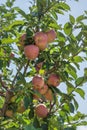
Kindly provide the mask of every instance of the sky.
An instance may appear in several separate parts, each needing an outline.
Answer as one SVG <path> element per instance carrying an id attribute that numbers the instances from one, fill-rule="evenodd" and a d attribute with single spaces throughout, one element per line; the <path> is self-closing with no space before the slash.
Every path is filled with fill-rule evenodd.
<path id="1" fill-rule="evenodd" d="M 76 17 L 84 13 L 84 10 L 87 10 L 87 0 L 79 0 L 79 2 L 75 2 L 74 0 L 66 0 L 69 5 L 70 5 L 71 9 L 71 11 L 70 11 L 63 16 L 59 16 L 59 23 L 65 24 L 63 23 L 67 22 L 67 21 L 69 17 L 68 16 L 68 14 L 74 15 L 72 16 Z M 85 100 L 81 99 L 79 95 L 76 96 L 76 98 L 79 103 L 79 111 L 81 111 L 83 113 L 87 114 L 87 83 L 83 86 L 83 90 L 84 89 L 86 93 L 85 98 Z M 16 0 L 15 5 L 18 6 L 26 12 L 28 12 L 28 5 L 30 4 L 29 1 L 30 0 Z M 87 63 L 85 62 L 81 64 L 81 69 L 78 73 L 79 77 L 83 75 L 84 66 L 85 67 L 87 67 Z M 80 127 L 79 126 L 77 130 L 87 130 L 87 127 L 83 126 Z M 7 0 L 0 0 L 0 4 L 5 2 Z"/>

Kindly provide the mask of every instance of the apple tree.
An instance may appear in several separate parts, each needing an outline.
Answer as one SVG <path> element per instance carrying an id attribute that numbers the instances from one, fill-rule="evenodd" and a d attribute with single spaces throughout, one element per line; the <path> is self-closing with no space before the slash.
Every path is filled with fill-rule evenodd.
<path id="1" fill-rule="evenodd" d="M 76 95 L 79 94 L 81 98 L 85 99 L 85 92 L 82 85 L 87 83 L 87 68 L 84 68 L 83 72 L 84 72 L 83 76 L 79 76 L 77 72 L 81 69 L 80 63 L 87 62 L 87 25 L 85 21 L 87 20 L 87 11 L 82 14 L 76 18 L 70 14 L 69 19 L 64 25 L 58 23 L 59 15 L 64 15 L 64 13 L 70 11 L 70 7 L 67 3 L 67 1 L 59 0 L 35 0 L 29 1 L 29 9 L 28 13 L 24 12 L 21 8 L 14 6 L 15 0 L 7 0 L 5 4 L 0 4 L 0 67 L 0 130 L 76 130 L 76 127 L 82 125 L 87 125 L 87 121 L 85 119 L 87 116 L 78 110 L 79 104 L 76 98 Z M 64 90 L 60 88 L 63 86 Z"/>

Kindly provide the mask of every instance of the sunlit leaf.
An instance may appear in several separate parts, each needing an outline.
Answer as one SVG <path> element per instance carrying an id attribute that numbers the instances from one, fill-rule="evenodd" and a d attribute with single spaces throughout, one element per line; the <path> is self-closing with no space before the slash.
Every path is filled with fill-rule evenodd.
<path id="1" fill-rule="evenodd" d="M 67 35 L 71 34 L 72 30 L 72 26 L 68 21 L 64 26 L 64 31 L 66 35 Z"/>
<path id="2" fill-rule="evenodd" d="M 78 88 L 74 91 L 77 92 L 84 100 L 85 98 L 85 93 L 83 89 L 79 88 Z"/>

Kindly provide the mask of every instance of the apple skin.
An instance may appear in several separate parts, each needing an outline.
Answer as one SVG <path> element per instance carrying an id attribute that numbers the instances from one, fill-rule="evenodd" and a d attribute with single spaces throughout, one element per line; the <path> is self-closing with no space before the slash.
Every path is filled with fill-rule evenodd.
<path id="1" fill-rule="evenodd" d="M 48 41 L 47 42 L 49 43 L 54 41 L 56 37 L 56 33 L 55 30 L 52 29 L 50 30 L 47 32 L 46 31 L 47 38 L 48 36 Z"/>
<path id="2" fill-rule="evenodd" d="M 36 115 L 41 118 L 43 118 L 47 117 L 48 111 L 47 107 L 43 104 L 40 104 L 36 106 L 35 111 Z"/>
<path id="3" fill-rule="evenodd" d="M 39 48 L 35 45 L 28 45 L 24 47 L 24 53 L 27 58 L 31 60 L 33 60 L 37 58 L 39 54 Z"/>
<path id="4" fill-rule="evenodd" d="M 13 116 L 13 111 L 11 110 L 7 110 L 5 114 L 6 116 L 12 118 Z"/>
<path id="5" fill-rule="evenodd" d="M 49 90 L 44 94 L 45 99 L 49 101 L 52 101 L 53 99 L 53 94 L 51 89 L 47 89 Z"/>
<path id="6" fill-rule="evenodd" d="M 44 86 L 40 89 L 38 89 L 39 93 L 43 95 L 44 94 L 47 92 L 48 88 L 48 87 L 45 83 Z"/>
<path id="7" fill-rule="evenodd" d="M 48 39 L 46 34 L 42 32 L 37 32 L 34 37 L 35 44 L 39 47 L 40 50 L 43 50 L 47 48 L 47 41 Z"/>
<path id="8" fill-rule="evenodd" d="M 56 74 L 51 74 L 48 78 L 48 82 L 47 80 L 48 85 L 53 85 L 51 86 L 57 87 L 60 83 L 60 77 Z"/>
<path id="9" fill-rule="evenodd" d="M 37 76 L 37 75 L 33 77 L 32 82 L 34 89 L 37 89 L 35 90 L 40 89 L 44 86 L 44 80 L 41 76 Z"/>

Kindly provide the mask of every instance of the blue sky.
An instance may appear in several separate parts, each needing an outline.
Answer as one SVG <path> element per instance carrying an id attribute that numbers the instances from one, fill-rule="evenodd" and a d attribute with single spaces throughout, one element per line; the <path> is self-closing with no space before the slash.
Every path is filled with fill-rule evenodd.
<path id="1" fill-rule="evenodd" d="M 84 10 L 87 10 L 87 0 L 79 0 L 79 2 L 75 2 L 74 0 L 66 0 L 69 5 L 70 5 L 71 9 L 71 11 L 67 13 L 70 14 L 71 14 L 76 17 L 84 13 Z M 86 93 L 85 100 L 81 99 L 79 95 L 76 96 L 77 100 L 79 103 L 79 110 L 82 112 L 87 114 L 87 83 L 83 86 L 83 90 L 84 89 Z M 28 12 L 28 10 L 29 0 L 16 0 L 15 5 L 20 7 L 21 8 L 25 11 Z M 67 22 L 68 18 L 68 16 L 66 12 L 65 15 L 60 17 L 59 15 L 59 22 L 63 24 L 66 22 Z M 87 67 L 87 63 L 86 62 L 81 64 L 81 69 L 78 73 L 79 76 L 82 76 L 84 67 Z M 84 127 L 79 127 L 78 130 L 87 130 L 87 127 L 83 126 Z M 5 2 L 7 0 L 0 0 L 0 4 Z"/>

